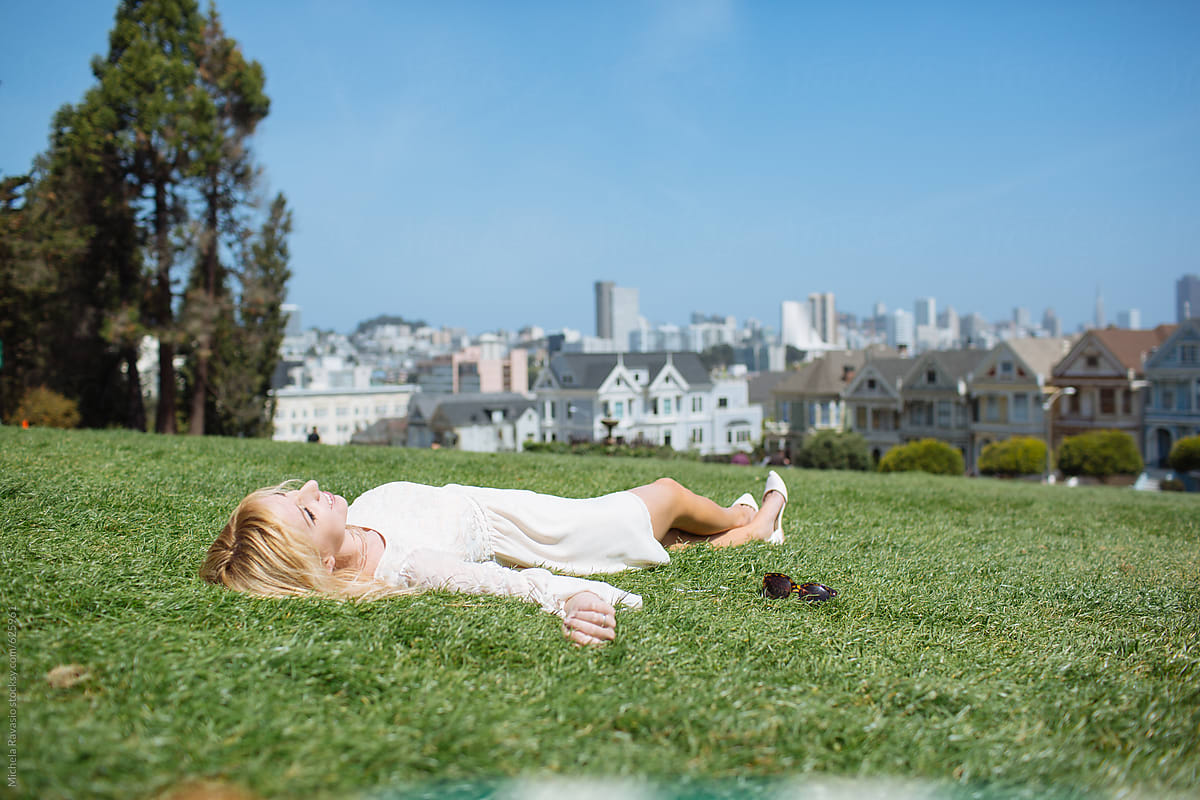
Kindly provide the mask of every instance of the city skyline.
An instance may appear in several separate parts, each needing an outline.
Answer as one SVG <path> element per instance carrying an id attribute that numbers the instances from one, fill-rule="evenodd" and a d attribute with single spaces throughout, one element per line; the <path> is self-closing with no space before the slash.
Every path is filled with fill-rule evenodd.
<path id="1" fill-rule="evenodd" d="M 840 309 L 864 318 L 876 302 L 910 310 L 919 295 L 996 322 L 1023 305 L 1036 317 L 1052 306 L 1068 332 L 1093 319 L 1097 283 L 1110 317 L 1138 308 L 1144 326 L 1175 321 L 1173 282 L 1197 269 L 1200 235 L 1200 60 L 1200 6 L 1185 2 L 1095 7 L 1018 3 L 985 10 L 942 1 L 862 9 L 743 4 L 713 0 L 592 5 L 533 2 L 461 5 L 371 2 L 342 7 L 263 1 L 218 5 L 226 31 L 265 69 L 272 110 L 252 143 L 270 190 L 286 192 L 295 214 L 289 301 L 303 307 L 309 324 L 347 332 L 360 320 L 388 312 L 472 330 L 591 328 L 593 276 L 640 289 L 640 313 L 653 323 L 682 322 L 690 311 L 718 312 L 777 326 L 779 302 L 832 292 Z M 106 52 L 116 1 L 65 0 L 0 7 L 0 25 L 22 34 L 0 54 L 0 174 L 22 174 L 45 147 L 51 116 L 93 84 L 88 61 Z"/>

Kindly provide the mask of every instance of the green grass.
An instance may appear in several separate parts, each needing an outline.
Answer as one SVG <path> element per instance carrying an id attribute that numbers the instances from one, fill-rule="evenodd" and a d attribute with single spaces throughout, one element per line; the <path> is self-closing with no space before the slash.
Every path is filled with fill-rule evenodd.
<path id="1" fill-rule="evenodd" d="M 572 776 L 720 786 L 731 780 L 916 779 L 951 792 L 1078 796 L 1131 792 L 1188 795 L 1200 788 L 1200 497 L 925 476 L 784 471 L 792 495 L 783 547 L 690 548 L 662 569 L 613 575 L 611 582 L 644 595 L 644 611 L 619 613 L 618 641 L 601 650 L 572 649 L 550 616 L 521 601 L 434 593 L 357 606 L 324 600 L 257 601 L 202 584 L 195 575 L 202 555 L 235 502 L 251 488 L 308 475 L 351 498 L 386 479 L 472 483 L 586 496 L 644 483 L 665 473 L 724 502 L 761 485 L 764 469 L 693 463 L 544 455 L 492 456 L 396 449 L 339 448 L 107 432 L 57 432 L 0 428 L 0 517 L 3 571 L 0 599 L 17 634 L 19 793 L 33 797 L 149 797 L 187 779 L 209 778 L 241 785 L 262 796 L 385 796 L 398 787 L 457 786 L 459 781 Z M 842 596 L 825 606 L 759 599 L 759 580 L 770 569 L 835 586 Z M 44 676 L 64 663 L 82 665 L 86 678 L 55 689 Z"/>

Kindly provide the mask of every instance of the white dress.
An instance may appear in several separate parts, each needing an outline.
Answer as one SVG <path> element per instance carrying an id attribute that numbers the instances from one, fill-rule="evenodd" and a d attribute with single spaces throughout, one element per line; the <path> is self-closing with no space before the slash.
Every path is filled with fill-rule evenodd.
<path id="1" fill-rule="evenodd" d="M 648 509 L 637 495 L 625 491 L 588 499 L 563 498 L 527 491 L 447 485 L 440 488 L 403 481 L 381 485 L 361 495 L 349 506 L 346 523 L 377 530 L 385 539 L 385 549 L 374 576 L 391 585 L 520 597 L 562 617 L 566 600 L 580 591 L 592 591 L 613 606 L 641 607 L 641 598 L 603 582 L 554 574 L 548 568 L 577 575 L 610 572 L 669 563 L 669 556 L 654 537 Z"/>

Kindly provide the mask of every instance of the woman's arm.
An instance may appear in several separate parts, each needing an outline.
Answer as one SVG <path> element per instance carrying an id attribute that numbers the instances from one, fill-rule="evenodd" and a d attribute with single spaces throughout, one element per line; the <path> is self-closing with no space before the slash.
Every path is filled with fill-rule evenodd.
<path id="1" fill-rule="evenodd" d="M 537 604 L 546 611 L 563 618 L 565 634 L 575 642 L 589 643 L 608 641 L 615 626 L 614 606 L 641 608 L 642 602 L 640 596 L 619 589 L 603 582 L 555 574 L 541 568 L 509 569 L 493 562 L 466 562 L 441 551 L 420 548 L 411 552 L 399 570 L 392 575 L 379 577 L 415 588 L 440 589 L 477 594 L 518 597 Z"/>

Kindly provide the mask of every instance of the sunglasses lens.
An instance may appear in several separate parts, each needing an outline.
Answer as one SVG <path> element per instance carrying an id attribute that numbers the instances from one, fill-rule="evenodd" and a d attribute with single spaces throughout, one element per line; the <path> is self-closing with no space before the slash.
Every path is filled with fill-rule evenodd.
<path id="1" fill-rule="evenodd" d="M 799 593 L 801 598 L 809 602 L 816 603 L 826 601 L 837 595 L 837 591 L 819 583 L 807 583 L 799 586 Z"/>
<path id="2" fill-rule="evenodd" d="M 788 576 L 777 573 L 767 573 L 763 579 L 763 596 L 772 599 L 778 599 L 788 597 L 795 586 L 793 582 Z"/>

